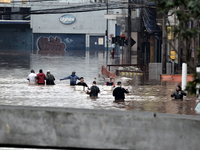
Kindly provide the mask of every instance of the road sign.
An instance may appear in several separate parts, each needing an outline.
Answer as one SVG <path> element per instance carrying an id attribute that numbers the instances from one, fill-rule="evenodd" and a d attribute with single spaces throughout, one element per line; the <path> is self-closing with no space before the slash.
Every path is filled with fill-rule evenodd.
<path id="1" fill-rule="evenodd" d="M 131 38 L 131 47 L 137 42 L 135 40 Z M 124 41 L 126 42 L 124 42 L 128 47 L 128 40 L 128 39 Z"/>

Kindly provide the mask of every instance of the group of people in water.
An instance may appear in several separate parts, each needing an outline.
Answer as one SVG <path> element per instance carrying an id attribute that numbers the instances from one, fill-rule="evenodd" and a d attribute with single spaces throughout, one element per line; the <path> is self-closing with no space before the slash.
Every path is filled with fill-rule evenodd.
<path id="1" fill-rule="evenodd" d="M 68 79 L 70 79 L 70 85 L 73 86 L 77 85 L 80 86 L 87 87 L 87 94 L 89 94 L 91 98 L 92 97 L 98 97 L 98 93 L 100 93 L 100 89 L 99 88 L 96 84 L 96 81 L 93 81 L 93 83 L 91 87 L 90 87 L 84 82 L 84 78 L 82 77 L 79 78 L 76 74 L 77 73 L 73 71 L 71 75 L 68 76 L 61 79 L 60 80 L 60 81 Z M 45 85 L 45 79 L 46 81 L 46 85 L 55 85 L 54 80 L 55 82 L 55 78 L 50 72 L 48 69 L 46 75 L 44 74 L 42 69 L 40 69 L 38 75 L 37 73 L 36 75 L 34 70 L 31 70 L 31 73 L 28 75 L 27 80 L 29 80 L 29 84 L 32 84 Z M 124 101 L 125 97 L 125 93 L 129 93 L 129 92 L 128 88 L 122 88 L 122 83 L 120 82 L 121 81 L 117 82 L 117 86 L 115 89 L 115 83 L 111 81 L 113 80 L 110 78 L 108 78 L 108 81 L 104 84 L 107 86 L 111 86 L 114 88 L 113 93 L 114 98 L 115 96 L 115 101 Z M 173 97 L 176 99 L 183 99 L 183 95 L 184 96 L 188 95 L 183 91 L 182 92 L 181 86 L 177 85 L 176 91 L 171 94 L 171 97 Z M 81 82 L 76 83 L 78 79 Z"/>
<path id="2" fill-rule="evenodd" d="M 90 87 L 84 82 L 84 78 L 82 77 L 79 78 L 76 74 L 77 73 L 73 71 L 71 75 L 68 76 L 61 79 L 60 80 L 60 81 L 68 79 L 70 79 L 70 85 L 72 86 L 76 86 L 74 85 L 80 86 L 87 87 L 87 94 L 91 95 L 89 96 L 92 97 L 98 97 L 99 92 L 100 94 L 100 90 L 99 88 L 96 84 L 96 81 L 93 81 L 93 83 L 91 87 Z M 44 74 L 42 69 L 40 69 L 38 75 L 37 73 L 36 75 L 34 70 L 31 70 L 31 73 L 28 75 L 27 80 L 29 80 L 29 84 L 33 85 L 37 84 L 40 85 L 45 85 L 45 79 L 46 81 L 46 85 L 55 85 L 54 80 L 55 82 L 55 77 L 50 73 L 50 69 L 49 71 L 48 69 L 46 75 Z M 125 97 L 124 93 L 129 93 L 129 92 L 128 88 L 122 88 L 122 84 L 123 83 L 119 82 L 117 84 L 118 88 L 117 86 L 113 91 L 113 96 L 114 96 L 116 101 L 124 101 Z M 113 79 L 109 78 L 108 77 L 108 81 L 104 84 L 107 86 L 112 86 L 114 89 L 115 85 L 114 82 L 110 81 Z M 79 80 L 81 81 L 77 83 L 77 80 Z"/>

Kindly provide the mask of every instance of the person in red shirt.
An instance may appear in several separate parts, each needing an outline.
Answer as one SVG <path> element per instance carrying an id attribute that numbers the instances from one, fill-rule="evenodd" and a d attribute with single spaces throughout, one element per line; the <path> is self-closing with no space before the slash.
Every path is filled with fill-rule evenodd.
<path id="1" fill-rule="evenodd" d="M 108 82 L 104 83 L 106 84 L 104 85 L 111 86 L 115 87 L 115 83 L 111 81 L 113 80 L 110 78 L 108 78 Z"/>
<path id="2" fill-rule="evenodd" d="M 114 59 L 115 53 L 115 49 L 113 47 L 113 50 L 111 54 L 112 55 L 112 59 Z"/>
<path id="3" fill-rule="evenodd" d="M 45 85 L 45 81 L 46 77 L 45 74 L 44 74 L 42 69 L 40 69 L 38 74 L 37 74 L 36 78 L 38 81 L 38 85 Z"/>

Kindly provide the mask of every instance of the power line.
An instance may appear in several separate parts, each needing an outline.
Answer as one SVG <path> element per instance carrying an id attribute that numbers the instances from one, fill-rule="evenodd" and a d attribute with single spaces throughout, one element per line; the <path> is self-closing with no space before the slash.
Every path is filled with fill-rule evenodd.
<path id="1" fill-rule="evenodd" d="M 68 13 L 86 12 L 97 11 L 106 10 L 107 8 L 107 4 L 105 3 L 90 3 L 92 4 L 71 6 L 65 7 L 67 6 L 54 8 L 48 9 L 44 9 L 27 11 L 11 12 L 6 12 L 0 13 L 0 15 L 4 15 L 19 14 L 24 14 L 28 15 L 33 14 L 51 14 Z M 110 2 L 109 4 L 108 2 L 109 9 L 127 9 L 127 5 L 130 4 L 131 6 L 131 8 L 141 8 L 148 7 L 152 8 L 152 6 L 142 5 L 138 4 L 134 4 L 125 2 Z M 44 5 L 40 7 L 48 7 Z M 52 6 L 53 5 L 49 6 L 52 7 Z"/>

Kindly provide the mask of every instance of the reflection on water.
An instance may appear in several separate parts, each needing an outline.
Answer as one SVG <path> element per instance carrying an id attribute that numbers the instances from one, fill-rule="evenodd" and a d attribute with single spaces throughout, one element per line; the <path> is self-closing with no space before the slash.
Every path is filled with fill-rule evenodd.
<path id="1" fill-rule="evenodd" d="M 171 99 L 170 95 L 175 89 L 178 83 L 164 82 L 149 80 L 144 76 L 135 76 L 132 78 L 116 78 L 115 82 L 121 80 L 124 86 L 129 86 L 130 92 L 126 97 L 126 101 L 118 103 L 113 102 L 114 99 L 111 91 L 103 91 L 103 86 L 106 81 L 104 77 L 99 76 L 101 69 L 101 65 L 105 63 L 105 51 L 67 51 L 65 56 L 52 56 L 30 55 L 19 53 L 1 53 L 0 56 L 1 59 L 0 64 L 0 105 L 12 105 L 35 106 L 71 107 L 76 108 L 103 109 L 132 110 L 149 111 L 176 114 L 196 115 L 194 108 L 195 106 L 195 98 L 188 96 L 182 101 L 176 101 Z M 59 81 L 59 79 L 70 75 L 72 71 L 76 71 L 76 73 L 79 77 L 83 76 L 87 84 L 91 86 L 96 77 L 98 87 L 100 87 L 101 93 L 97 99 L 90 99 L 85 92 L 74 91 L 74 87 L 69 87 L 69 80 Z M 31 69 L 34 69 L 37 74 L 39 69 L 43 69 L 45 73 L 49 69 L 56 79 L 56 86 L 29 86 L 26 79 Z M 109 60 L 110 64 L 113 61 Z"/>

